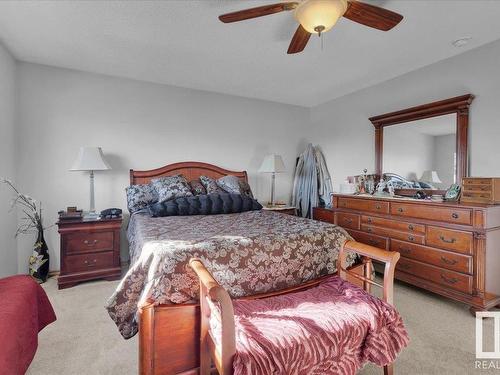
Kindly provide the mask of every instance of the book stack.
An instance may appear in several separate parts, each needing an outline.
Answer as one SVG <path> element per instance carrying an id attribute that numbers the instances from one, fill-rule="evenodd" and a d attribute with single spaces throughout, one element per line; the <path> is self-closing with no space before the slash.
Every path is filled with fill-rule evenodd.
<path id="1" fill-rule="evenodd" d="M 81 210 L 73 210 L 69 211 L 60 211 L 58 212 L 60 221 L 66 221 L 64 222 L 71 221 L 78 221 L 82 220 L 83 215 L 83 211 Z"/>

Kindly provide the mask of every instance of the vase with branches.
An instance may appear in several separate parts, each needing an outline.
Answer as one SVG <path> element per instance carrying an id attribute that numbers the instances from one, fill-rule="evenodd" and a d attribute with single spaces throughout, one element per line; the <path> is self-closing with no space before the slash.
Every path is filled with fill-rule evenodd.
<path id="1" fill-rule="evenodd" d="M 49 259 L 48 248 L 44 238 L 44 230 L 42 212 L 42 203 L 25 194 L 21 193 L 11 181 L 7 179 L 0 179 L 0 182 L 8 186 L 13 191 L 14 195 L 11 204 L 11 209 L 18 208 L 22 213 L 15 235 L 16 237 L 22 234 L 37 234 L 37 238 L 33 248 L 33 252 L 29 259 L 29 271 L 31 276 L 40 283 L 46 282 L 49 269 Z"/>

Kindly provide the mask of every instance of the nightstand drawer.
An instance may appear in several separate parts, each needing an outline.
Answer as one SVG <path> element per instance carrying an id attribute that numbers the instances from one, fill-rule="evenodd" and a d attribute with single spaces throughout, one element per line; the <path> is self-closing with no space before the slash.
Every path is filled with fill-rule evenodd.
<path id="1" fill-rule="evenodd" d="M 92 271 L 97 269 L 108 268 L 113 267 L 113 251 L 108 251 L 110 252 L 105 252 L 89 254 L 77 255 L 71 255 L 64 258 L 64 269 L 65 273 L 78 272 Z"/>
<path id="2" fill-rule="evenodd" d="M 113 232 L 96 232 L 92 233 L 80 232 L 76 232 L 65 235 L 65 249 L 67 254 L 83 253 L 90 252 L 95 252 L 102 251 L 113 250 L 114 234 Z"/>

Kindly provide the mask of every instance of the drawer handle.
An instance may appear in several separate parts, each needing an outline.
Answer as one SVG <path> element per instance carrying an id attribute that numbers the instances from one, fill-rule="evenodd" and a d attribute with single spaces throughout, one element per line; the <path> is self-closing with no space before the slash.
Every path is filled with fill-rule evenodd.
<path id="1" fill-rule="evenodd" d="M 380 205 L 376 205 L 375 207 L 378 211 L 379 209 L 380 211 L 381 207 Z"/>
<path id="2" fill-rule="evenodd" d="M 451 259 L 451 260 L 446 258 L 442 256 L 441 259 L 441 261 L 449 265 L 455 265 L 457 262 L 457 260 L 455 260 Z"/>
<path id="3" fill-rule="evenodd" d="M 442 280 L 450 284 L 454 284 L 459 281 L 458 280 L 457 278 L 451 278 L 444 276 L 446 275 L 440 274 Z"/>
<path id="4" fill-rule="evenodd" d="M 97 261 L 97 259 L 95 259 L 89 262 L 88 260 L 86 260 L 84 262 L 85 265 L 86 263 L 87 267 L 94 267 L 96 265 Z"/>
<path id="5" fill-rule="evenodd" d="M 441 234 L 439 237 L 443 242 L 452 244 L 456 242 L 456 239 L 455 238 L 447 239 L 443 236 Z"/>
<path id="6" fill-rule="evenodd" d="M 372 233 L 373 232 L 372 228 L 367 228 L 367 232 Z"/>
<path id="7" fill-rule="evenodd" d="M 411 225 L 408 225 L 408 229 L 410 230 L 414 230 L 414 229 L 413 225 L 409 224 Z"/>
<path id="8" fill-rule="evenodd" d="M 414 240 L 416 239 L 412 236 L 408 236 L 408 240 L 412 242 L 416 241 Z"/>
<path id="9" fill-rule="evenodd" d="M 452 218 L 457 219 L 459 218 L 459 214 L 457 213 L 452 213 Z"/>
<path id="10" fill-rule="evenodd" d="M 380 241 L 379 240 L 369 239 L 368 242 L 373 245 L 379 245 Z"/>
<path id="11" fill-rule="evenodd" d="M 368 218 L 367 221 L 368 223 L 372 223 L 372 219 L 370 218 Z"/>
<path id="12" fill-rule="evenodd" d="M 344 218 L 344 221 L 348 223 L 352 223 L 353 220 L 348 218 Z"/>
<path id="13" fill-rule="evenodd" d="M 398 207 L 398 212 L 403 213 L 404 211 L 404 209 L 400 207 L 399 209 Z"/>
<path id="14" fill-rule="evenodd" d="M 84 240 L 83 243 L 88 246 L 93 246 L 95 245 L 100 241 L 96 240 L 90 241 L 86 240 Z"/>

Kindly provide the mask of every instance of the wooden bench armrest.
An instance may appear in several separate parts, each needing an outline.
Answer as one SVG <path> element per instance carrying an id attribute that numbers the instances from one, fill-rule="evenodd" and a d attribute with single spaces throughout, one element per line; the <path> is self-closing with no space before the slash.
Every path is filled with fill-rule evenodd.
<path id="1" fill-rule="evenodd" d="M 206 358 L 210 361 L 210 356 L 214 359 L 215 365 L 220 373 L 229 373 L 233 366 L 233 357 L 236 351 L 235 336 L 235 332 L 234 311 L 231 299 L 226 290 L 217 282 L 206 268 L 200 259 L 192 258 L 189 263 L 191 267 L 197 275 L 200 281 L 200 306 L 201 314 L 200 359 Z M 212 313 L 220 313 L 221 325 L 221 332 L 220 347 L 216 347 L 215 343 L 211 338 L 209 331 L 209 320 Z M 205 370 L 199 372 L 204 372 L 211 367 L 211 363 L 200 363 L 200 369 Z M 220 310 L 213 312 L 207 298 L 216 304 Z M 211 355 L 203 355 L 203 351 L 210 352 Z"/>
<path id="2" fill-rule="evenodd" d="M 349 240 L 344 243 L 339 253 L 338 264 L 338 271 L 340 276 L 345 279 L 348 274 L 365 282 L 365 289 L 369 291 L 368 283 L 382 287 L 383 291 L 383 300 L 393 305 L 393 291 L 395 267 L 400 257 L 399 252 L 393 252 L 358 242 Z M 364 257 L 365 269 L 365 275 L 363 276 L 356 275 L 348 271 L 346 267 L 347 252 L 354 252 Z M 385 264 L 383 285 L 376 283 L 371 280 L 371 260 L 375 260 Z"/>

